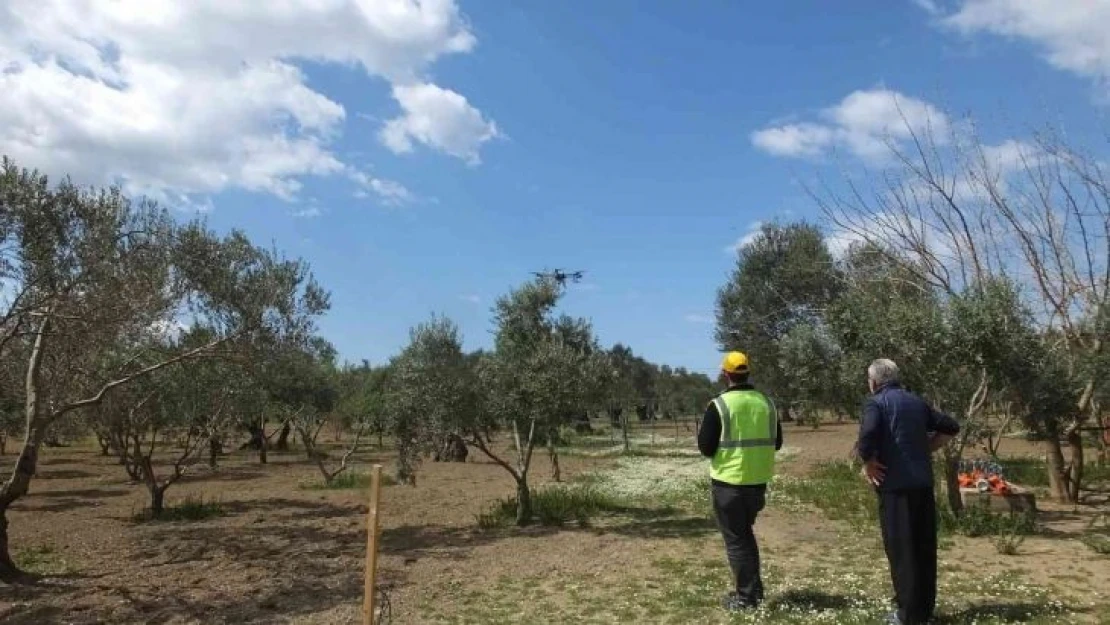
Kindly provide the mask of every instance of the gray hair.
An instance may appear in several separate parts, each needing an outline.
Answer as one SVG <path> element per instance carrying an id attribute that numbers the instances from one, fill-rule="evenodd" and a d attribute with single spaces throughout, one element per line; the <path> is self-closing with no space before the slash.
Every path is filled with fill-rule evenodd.
<path id="1" fill-rule="evenodd" d="M 897 364 L 889 359 L 876 359 L 870 365 L 867 371 L 869 379 L 876 383 L 876 385 L 881 385 L 899 380 L 899 372 Z"/>

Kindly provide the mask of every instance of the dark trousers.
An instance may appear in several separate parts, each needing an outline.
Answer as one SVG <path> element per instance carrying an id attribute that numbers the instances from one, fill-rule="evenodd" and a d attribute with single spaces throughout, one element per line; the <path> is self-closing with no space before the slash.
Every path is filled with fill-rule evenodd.
<path id="1" fill-rule="evenodd" d="M 900 619 L 906 624 L 925 623 L 932 615 L 935 607 L 937 578 L 937 524 L 934 493 L 932 488 L 923 488 L 887 492 L 879 491 L 879 510 L 883 542 L 888 561 Z"/>
<path id="2" fill-rule="evenodd" d="M 765 505 L 766 485 L 738 486 L 712 481 L 712 496 L 717 522 L 723 538 L 738 597 L 742 603 L 755 606 L 763 600 L 764 591 L 760 571 L 760 555 L 753 528 L 757 515 Z"/>

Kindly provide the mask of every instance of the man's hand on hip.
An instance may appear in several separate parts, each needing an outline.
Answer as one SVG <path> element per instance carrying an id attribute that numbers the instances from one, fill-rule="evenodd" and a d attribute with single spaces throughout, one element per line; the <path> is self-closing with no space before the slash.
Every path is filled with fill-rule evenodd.
<path id="1" fill-rule="evenodd" d="M 864 463 L 861 473 L 866 478 L 868 482 L 877 487 L 880 486 L 885 476 L 885 466 L 876 460 L 869 460 Z"/>

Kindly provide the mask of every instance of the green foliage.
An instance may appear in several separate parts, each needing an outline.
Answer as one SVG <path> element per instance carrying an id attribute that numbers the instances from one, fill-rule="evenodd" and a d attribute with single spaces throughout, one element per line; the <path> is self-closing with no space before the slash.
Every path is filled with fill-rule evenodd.
<path id="1" fill-rule="evenodd" d="M 1049 486 L 1046 461 L 1042 458 L 1010 458 L 1000 461 L 1006 480 L 1027 487 L 1045 487 Z M 1084 483 L 1103 483 L 1110 482 L 1110 466 L 1102 465 L 1089 460 L 1084 466 Z"/>
<path id="2" fill-rule="evenodd" d="M 973 537 L 987 536 L 1002 537 L 1018 535 L 1024 536 L 1036 533 L 1037 529 L 1034 518 L 1030 515 L 1018 513 L 996 513 L 980 505 L 967 506 L 959 516 L 946 509 L 939 509 L 939 527 L 942 533 L 950 533 Z"/>
<path id="3" fill-rule="evenodd" d="M 869 530 L 877 527 L 878 521 L 877 499 L 873 489 L 865 484 L 860 475 L 857 467 L 843 462 L 820 463 L 805 479 L 776 481 L 771 488 L 788 497 L 812 504 L 822 510 L 829 519 L 845 521 L 860 529 Z M 994 513 L 980 506 L 969 506 L 959 517 L 938 503 L 938 529 L 941 535 L 950 534 L 961 534 L 969 537 L 1027 535 L 1036 533 L 1035 521 L 1029 515 Z"/>
<path id="4" fill-rule="evenodd" d="M 38 545 L 16 549 L 13 555 L 13 559 L 20 569 L 29 573 L 48 576 L 63 575 L 70 573 L 74 570 L 73 566 L 65 559 L 64 555 L 50 545 Z"/>
<path id="5" fill-rule="evenodd" d="M 226 511 L 221 503 L 217 500 L 194 496 L 188 496 L 175 505 L 166 506 L 160 515 L 154 516 L 149 509 L 145 509 L 133 515 L 131 520 L 135 523 L 158 522 L 196 522 L 224 516 Z"/>
<path id="6" fill-rule="evenodd" d="M 475 373 L 462 351 L 462 339 L 456 325 L 450 319 L 434 317 L 429 321 L 418 325 L 410 331 L 410 343 L 391 361 L 385 401 L 391 420 L 389 427 L 398 444 L 397 477 L 402 482 L 415 484 L 416 469 L 422 456 L 432 453 L 450 435 L 481 429 L 481 414 L 479 410 L 479 391 Z"/>
<path id="7" fill-rule="evenodd" d="M 372 480 L 370 475 L 366 473 L 350 471 L 347 471 L 335 477 L 330 481 L 313 482 L 302 486 L 311 490 L 364 490 L 370 488 Z M 381 477 L 381 484 L 383 487 L 397 484 L 397 482 L 392 476 L 383 473 Z"/>
<path id="8" fill-rule="evenodd" d="M 1103 555 L 1110 555 L 1110 513 L 1103 512 L 1093 518 L 1086 528 L 1086 532 L 1079 539 L 1091 550 L 1096 553 Z"/>
<path id="9" fill-rule="evenodd" d="M 589 484 L 553 485 L 531 491 L 532 510 L 535 521 L 544 526 L 562 526 L 572 522 L 583 528 L 594 518 L 603 513 L 620 511 L 622 507 L 609 495 Z M 510 526 L 516 522 L 518 503 L 514 496 L 494 502 L 487 511 L 478 515 L 476 524 L 483 529 L 491 529 Z"/>
<path id="10" fill-rule="evenodd" d="M 789 405 L 792 393 L 800 392 L 793 387 L 804 377 L 792 371 L 784 360 L 781 340 L 799 325 L 819 325 L 824 310 L 836 297 L 841 283 L 836 277 L 836 268 L 819 229 L 808 223 L 766 224 L 754 241 L 739 250 L 736 266 L 725 285 L 717 293 L 715 339 L 722 350 L 741 349 L 751 358 L 753 379 L 759 387 L 785 405 Z"/>

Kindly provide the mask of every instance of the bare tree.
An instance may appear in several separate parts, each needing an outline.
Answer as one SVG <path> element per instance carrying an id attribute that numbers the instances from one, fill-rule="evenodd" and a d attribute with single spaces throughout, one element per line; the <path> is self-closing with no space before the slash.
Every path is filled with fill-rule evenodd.
<path id="1" fill-rule="evenodd" d="M 1005 277 L 1019 286 L 1026 305 L 1034 312 L 1043 357 L 1061 360 L 1057 382 L 1072 393 L 1072 408 L 1062 413 L 1043 415 L 1051 490 L 1058 499 L 1076 501 L 1082 477 L 1083 451 L 1080 430 L 1093 414 L 1092 401 L 1110 373 L 1105 356 L 1110 325 L 1107 321 L 1110 295 L 1110 180 L 1100 162 L 1067 145 L 1057 133 L 1045 133 L 1026 143 L 1010 142 L 995 146 L 982 143 L 968 123 L 915 126 L 904 119 L 909 146 L 889 142 L 893 166 L 871 178 L 878 183 L 866 190 L 849 179 L 845 191 L 812 193 L 842 238 L 866 243 L 892 256 L 910 261 L 916 279 L 948 297 L 979 288 L 994 277 Z M 974 395 L 977 404 L 1001 387 L 996 372 L 982 370 L 983 387 Z M 1064 463 L 1060 438 L 1069 442 L 1071 463 Z"/>

